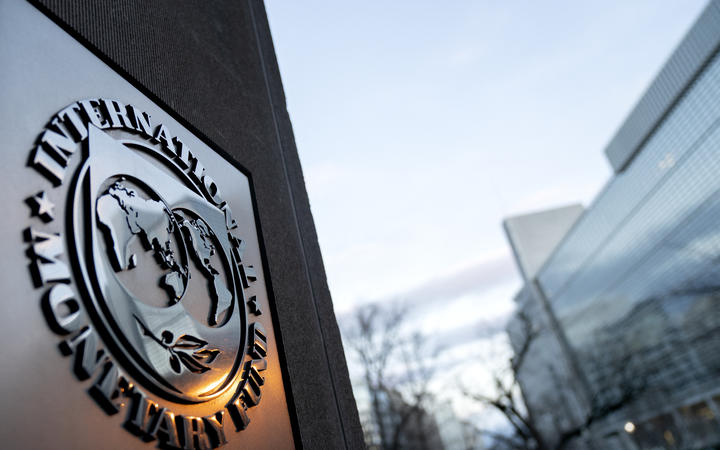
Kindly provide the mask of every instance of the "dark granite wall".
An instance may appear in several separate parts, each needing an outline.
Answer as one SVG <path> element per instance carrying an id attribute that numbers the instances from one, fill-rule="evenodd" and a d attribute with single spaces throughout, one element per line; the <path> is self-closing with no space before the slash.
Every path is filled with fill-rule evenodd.
<path id="1" fill-rule="evenodd" d="M 160 0 L 148 1 L 77 0 L 32 0 L 33 4 L 59 24 L 148 96 L 174 115 L 180 122 L 216 148 L 222 149 L 243 167 L 252 180 L 270 283 L 269 289 L 274 302 L 277 335 L 291 415 L 298 445 L 309 449 L 363 448 L 362 434 L 309 204 L 264 7 L 261 1 L 186 1 Z"/>

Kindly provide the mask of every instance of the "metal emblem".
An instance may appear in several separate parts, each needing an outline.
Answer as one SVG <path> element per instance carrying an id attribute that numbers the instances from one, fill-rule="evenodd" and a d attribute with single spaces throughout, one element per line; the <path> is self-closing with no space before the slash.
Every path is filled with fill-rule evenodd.
<path id="1" fill-rule="evenodd" d="M 162 124 L 153 124 L 148 113 L 115 100 L 89 98 L 66 107 L 49 121 L 28 161 L 54 187 L 30 195 L 26 202 L 37 221 L 25 231 L 31 270 L 36 288 L 43 288 L 42 309 L 50 328 L 61 337 L 60 350 L 73 360 L 73 369 L 79 380 L 92 379 L 89 392 L 108 415 L 125 410 L 124 426 L 144 439 L 158 439 L 161 446 L 181 448 L 211 448 L 226 444 L 231 427 L 240 432 L 250 423 L 249 409 L 259 404 L 267 366 L 268 339 L 261 324 L 253 320 L 264 312 L 254 295 L 246 299 L 246 291 L 257 279 L 254 266 L 243 259 L 247 236 L 236 236 L 237 222 L 213 178 L 190 148 Z M 51 191 L 65 184 L 68 188 L 64 206 L 53 204 Z"/>

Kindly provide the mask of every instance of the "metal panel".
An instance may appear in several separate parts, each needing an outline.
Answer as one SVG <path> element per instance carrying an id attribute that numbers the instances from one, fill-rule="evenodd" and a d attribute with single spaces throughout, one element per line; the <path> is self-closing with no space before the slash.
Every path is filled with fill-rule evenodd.
<path id="1" fill-rule="evenodd" d="M 713 0 L 707 7 L 664 66 L 605 149 L 606 155 L 616 174 L 624 170 L 667 114 L 701 71 L 707 62 L 717 51 L 720 44 L 720 1 Z"/>
<path id="2" fill-rule="evenodd" d="M 0 133 L 3 137 L 4 164 L 0 167 L 0 186 L 6 197 L 0 249 L 5 257 L 2 274 L 3 301 L 0 322 L 1 351 L 0 382 L 3 398 L 0 439 L 6 446 L 36 448 L 128 448 L 144 446 L 147 439 L 165 446 L 191 448 L 217 447 L 229 442 L 232 446 L 294 448 L 294 437 L 287 402 L 274 321 L 252 183 L 246 171 L 172 117 L 31 5 L 21 2 L 1 2 L 0 7 L 0 59 L 3 69 L 0 81 Z"/>

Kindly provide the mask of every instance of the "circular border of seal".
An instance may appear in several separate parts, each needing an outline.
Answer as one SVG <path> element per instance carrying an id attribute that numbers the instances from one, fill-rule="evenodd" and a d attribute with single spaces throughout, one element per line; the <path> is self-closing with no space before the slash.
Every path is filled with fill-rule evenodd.
<path id="1" fill-rule="evenodd" d="M 238 374 L 245 355 L 247 335 L 247 316 L 245 296 L 241 288 L 239 265 L 230 249 L 223 247 L 221 253 L 231 260 L 222 262 L 230 268 L 233 297 L 232 309 L 233 319 L 239 320 L 240 332 L 237 355 L 228 375 L 223 382 L 215 391 L 200 398 L 188 395 L 176 389 L 142 358 L 118 323 L 109 307 L 107 295 L 103 291 L 103 282 L 99 279 L 101 275 L 97 269 L 95 242 L 97 231 L 95 202 L 97 193 L 93 192 L 89 178 L 92 170 L 91 152 L 87 149 L 85 157 L 79 164 L 69 188 L 67 215 L 72 228 L 68 233 L 74 240 L 74 245 L 69 246 L 69 251 L 80 270 L 85 285 L 85 294 L 91 301 L 86 304 L 93 320 L 104 337 L 105 346 L 110 347 L 115 357 L 133 377 L 139 380 L 152 391 L 169 400 L 181 403 L 199 403 L 208 401 L 220 395 L 230 387 Z M 155 148 L 140 142 L 129 140 L 115 140 L 116 144 L 129 148 L 133 147 L 156 159 L 164 165 L 169 165 L 173 162 Z M 173 170 L 174 174 L 180 176 L 182 182 L 187 188 L 194 187 L 195 194 L 202 195 L 190 178 L 178 170 Z M 105 133 L 90 124 L 87 146 L 92 145 L 89 141 L 94 134 Z M 146 180 L 138 179 L 134 181 L 150 192 L 153 188 Z M 116 173 L 119 169 L 114 168 L 109 172 L 114 176 L 134 177 L 128 173 Z M 189 372 L 187 378 L 199 376 Z M 230 229 L 226 226 L 225 233 L 230 233 Z M 197 382 L 202 383 L 202 379 L 198 378 Z"/>
<path id="2" fill-rule="evenodd" d="M 60 337 L 59 348 L 62 354 L 71 359 L 73 371 L 80 381 L 91 380 L 88 393 L 107 414 L 112 415 L 125 410 L 124 427 L 144 440 L 158 439 L 161 447 L 194 448 L 215 448 L 228 443 L 228 433 L 231 427 L 240 432 L 250 424 L 249 411 L 260 403 L 267 368 L 268 336 L 259 320 L 251 323 L 248 311 L 257 317 L 263 313 L 252 295 L 245 306 L 246 345 L 239 373 L 229 389 L 218 398 L 196 405 L 172 402 L 166 406 L 161 395 L 156 399 L 146 393 L 141 379 L 137 386 L 132 373 L 126 373 L 106 348 L 105 337 L 86 307 L 89 297 L 77 264 L 70 267 L 63 261 L 63 251 L 76 248 L 72 233 L 59 234 L 50 194 L 63 185 L 72 174 L 69 168 L 87 150 L 83 144 L 87 139 L 89 126 L 94 126 L 102 130 L 122 130 L 152 143 L 155 151 L 166 156 L 171 170 L 178 171 L 191 180 L 198 192 L 224 213 L 228 230 L 238 227 L 229 205 L 220 198 L 217 186 L 197 157 L 181 139 L 172 135 L 163 123 L 153 124 L 149 114 L 133 106 L 113 99 L 91 98 L 72 103 L 53 116 L 42 130 L 29 156 L 28 164 L 53 185 L 50 190 L 39 192 L 25 199 L 33 217 L 39 219 L 25 230 L 24 238 L 28 246 L 29 267 L 35 288 L 44 290 L 40 303 L 43 314 L 50 329 Z M 248 289 L 257 279 L 254 267 L 242 260 L 246 242 L 229 233 L 233 258 L 239 270 L 242 289 Z M 73 220 L 66 213 L 65 228 L 73 230 Z"/>

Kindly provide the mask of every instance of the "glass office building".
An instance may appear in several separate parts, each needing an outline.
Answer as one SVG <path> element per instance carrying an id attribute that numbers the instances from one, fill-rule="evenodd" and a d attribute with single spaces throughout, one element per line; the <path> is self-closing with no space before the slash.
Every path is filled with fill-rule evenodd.
<path id="1" fill-rule="evenodd" d="M 720 55 L 720 3 L 711 2 L 645 93 L 605 151 L 615 173 L 590 206 L 577 219 L 548 254 L 538 270 L 524 275 L 526 283 L 516 299 L 519 311 L 508 329 L 516 353 L 528 348 L 517 374 L 529 412 L 551 446 L 572 434 L 575 445 L 584 448 L 704 448 L 720 446 Z M 522 252 L 515 236 L 507 233 L 517 255 Z M 511 219 L 521 222 L 532 216 Z"/>

